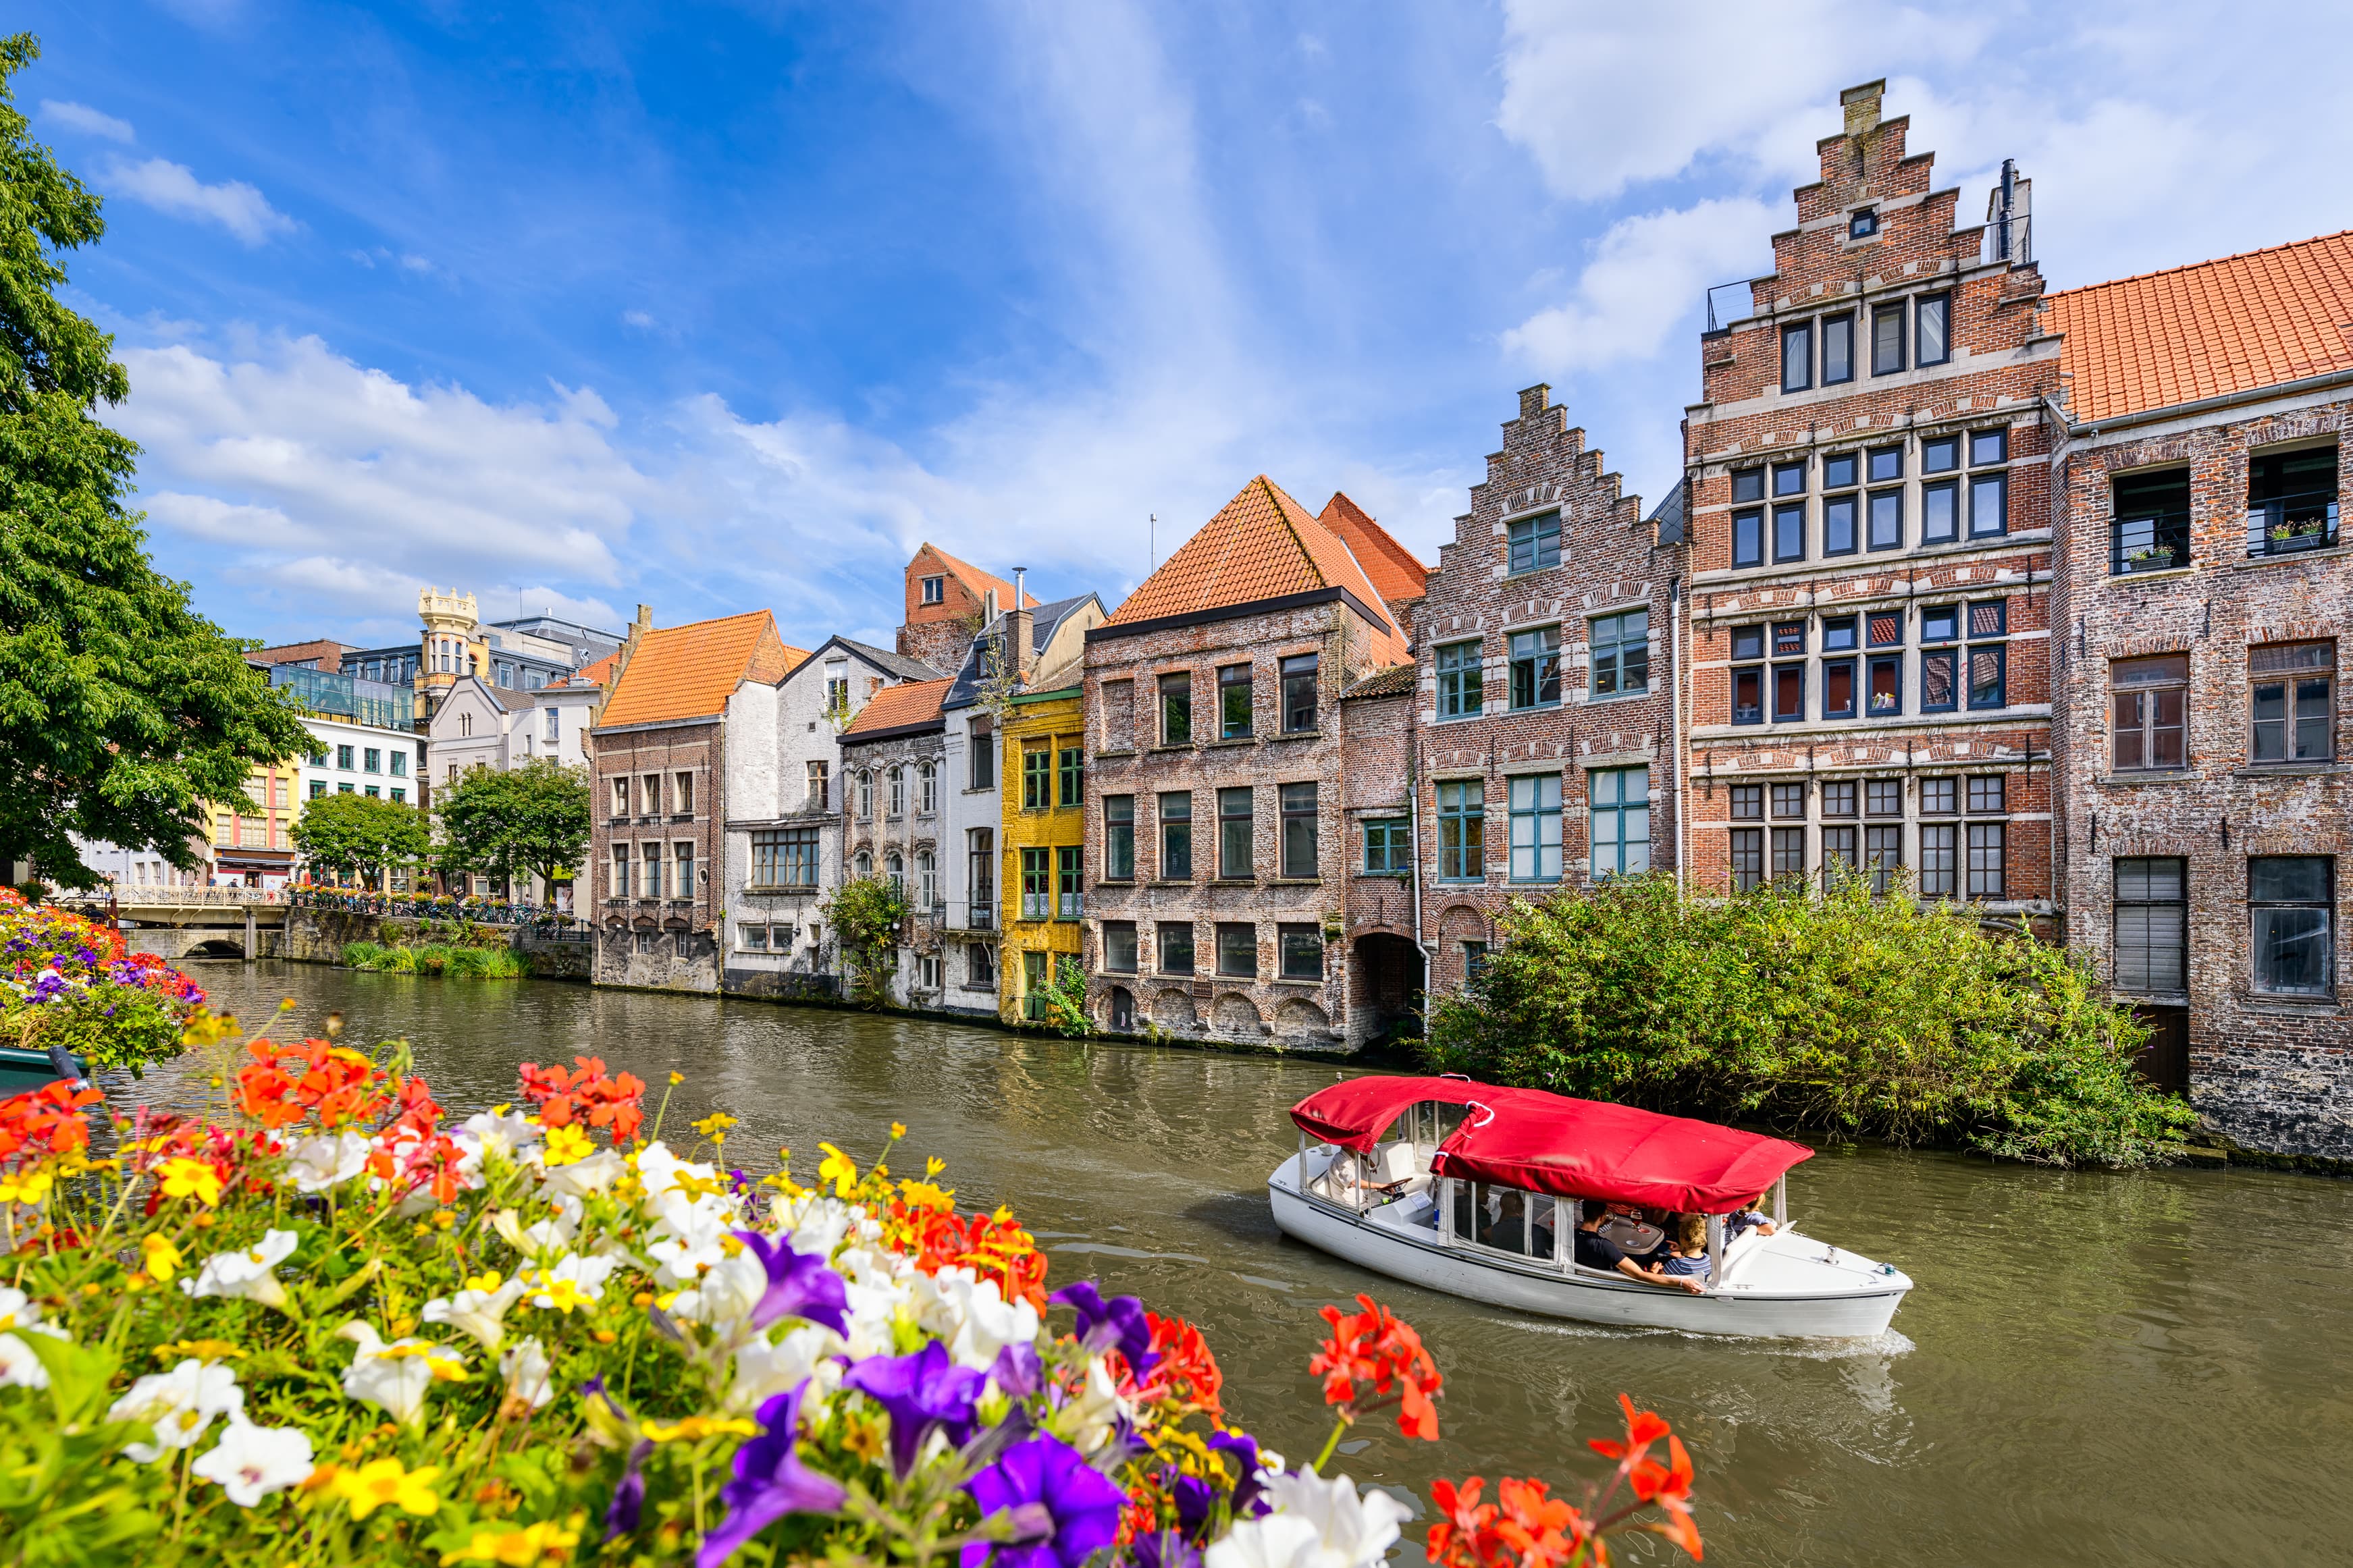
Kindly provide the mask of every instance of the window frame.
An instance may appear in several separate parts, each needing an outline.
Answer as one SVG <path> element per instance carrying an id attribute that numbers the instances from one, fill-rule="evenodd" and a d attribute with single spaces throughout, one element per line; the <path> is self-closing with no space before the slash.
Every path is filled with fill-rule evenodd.
<path id="1" fill-rule="evenodd" d="M 1952 363 L 1951 334 L 1953 294 L 1949 289 L 1915 295 L 1913 325 L 1914 368 L 1926 368 Z M 1928 335 L 1924 329 L 1933 309 L 1938 324 L 1939 353 L 1932 358 L 1925 352 Z"/>
<path id="2" fill-rule="evenodd" d="M 1053 850 L 1055 868 L 1055 921 L 1073 921 L 1083 918 L 1083 848 L 1080 846 L 1056 846 Z"/>
<path id="3" fill-rule="evenodd" d="M 1162 747 L 1188 747 L 1195 743 L 1192 737 L 1191 670 L 1178 670 L 1161 673 L 1155 679 L 1155 691 L 1159 709 L 1156 732 Z"/>
<path id="4" fill-rule="evenodd" d="M 1855 378 L 1856 364 L 1855 345 L 1855 314 L 1850 310 L 1825 315 L 1820 318 L 1820 384 L 1824 386 L 1851 384 Z M 1833 328 L 1845 328 L 1845 374 L 1835 375 L 1831 374 L 1831 346 Z"/>
<path id="5" fill-rule="evenodd" d="M 1966 896 L 1968 901 L 2006 900 L 2006 822 L 1970 822 L 1966 825 Z M 1989 862 L 1985 857 L 1989 847 Z"/>
<path id="6" fill-rule="evenodd" d="M 1649 636 L 1648 607 L 1644 606 L 1588 618 L 1588 697 L 1595 700 L 1643 695 L 1649 691 Z M 1630 632 L 1627 625 L 1638 618 L 1642 622 L 1639 636 Z M 1639 656 L 1639 679 L 1629 676 Z"/>
<path id="7" fill-rule="evenodd" d="M 1900 300 L 1873 307 L 1871 311 L 1870 354 L 1873 377 L 1904 374 L 1909 367 L 1907 353 L 1908 301 Z M 1883 363 L 1881 324 L 1883 321 L 1894 321 L 1895 339 L 1893 363 Z"/>
<path id="8" fill-rule="evenodd" d="M 1412 867 L 1410 826 L 1408 816 L 1366 818 L 1361 822 L 1363 851 L 1362 870 L 1365 875 L 1408 874 Z"/>
<path id="9" fill-rule="evenodd" d="M 1313 652 L 1282 657 L 1278 665 L 1281 707 L 1280 731 L 1286 735 L 1311 734 L 1318 730 L 1320 716 L 1320 654 Z"/>
<path id="10" fill-rule="evenodd" d="M 1439 645 L 1434 651 L 1433 663 L 1437 683 L 1438 722 L 1476 718 L 1483 715 L 1483 638 L 1474 638 Z"/>
<path id="11" fill-rule="evenodd" d="M 1553 884 L 1561 881 L 1564 859 L 1563 779 L 1557 771 L 1546 773 L 1506 775 L 1508 840 L 1507 881 L 1518 884 Z"/>
<path id="12" fill-rule="evenodd" d="M 1518 629 L 1507 634 L 1507 711 L 1518 712 L 1559 707 L 1561 700 L 1562 628 L 1556 625 Z M 1546 699 L 1547 675 L 1551 695 Z"/>
<path id="13" fill-rule="evenodd" d="M 1561 510 L 1557 508 L 1512 520 L 1506 525 L 1507 576 L 1518 576 L 1558 567 L 1565 558 L 1565 533 Z"/>
<path id="14" fill-rule="evenodd" d="M 1321 926 L 1313 923 L 1283 922 L 1277 924 L 1277 978 L 1291 981 L 1311 981 L 1321 984 L 1326 977 L 1326 951 Z"/>
<path id="15" fill-rule="evenodd" d="M 1650 871 L 1651 805 L 1648 765 L 1588 770 L 1588 879 L 1597 882 L 1610 877 L 1640 875 Z M 1639 786 L 1639 796 L 1630 793 L 1629 785 Z M 1630 830 L 1630 825 L 1640 826 L 1639 837 Z"/>
<path id="16" fill-rule="evenodd" d="M 1254 785 L 1219 786 L 1215 796 L 1218 833 L 1217 879 L 1220 880 L 1251 880 L 1255 875 L 1254 843 L 1255 819 Z M 1239 847 L 1240 869 L 1234 869 Z M 1239 803 L 1240 812 L 1231 808 Z"/>
<path id="17" fill-rule="evenodd" d="M 1810 319 L 1782 325 L 1780 336 L 1780 391 L 1785 394 L 1810 390 L 1814 384 L 1813 365 L 1813 321 Z M 1799 372 L 1797 379 L 1793 380 L 1791 374 L 1793 345 L 1796 350 Z"/>
<path id="18" fill-rule="evenodd" d="M 1286 879 L 1312 879 L 1320 877 L 1318 787 L 1314 781 L 1278 784 L 1279 874 Z M 1303 857 L 1293 853 L 1303 846 Z"/>
<path id="19" fill-rule="evenodd" d="M 1158 791 L 1155 801 L 1155 820 L 1158 840 L 1158 854 L 1155 868 L 1158 880 L 1190 882 L 1193 879 L 1193 791 Z M 1182 802 L 1181 813 L 1172 815 L 1172 803 Z M 1181 865 L 1172 868 L 1171 861 L 1181 861 Z M 1176 845 L 1181 837 L 1181 850 Z"/>
<path id="20" fill-rule="evenodd" d="M 1766 878 L 1766 830 L 1760 827 L 1731 828 L 1728 835 L 1727 874 L 1734 892 L 1746 892 L 1763 885 Z"/>
<path id="21" fill-rule="evenodd" d="M 1101 799 L 1104 837 L 1104 859 L 1103 880 L 1130 882 L 1134 879 L 1135 854 L 1134 827 L 1135 797 L 1131 794 L 1104 795 Z"/>
<path id="22" fill-rule="evenodd" d="M 1732 537 L 1732 567 L 1738 568 L 1760 566 L 1764 563 L 1765 512 L 1762 507 L 1737 509 L 1731 515 Z M 1748 542 L 1744 550 L 1744 537 Z"/>
<path id="23" fill-rule="evenodd" d="M 2326 856 L 2265 856 L 2247 858 L 2246 893 L 2249 920 L 2248 976 L 2251 989 L 2258 994 L 2320 999 L 2335 996 L 2335 957 L 2334 859 Z M 2267 983 L 2265 960 L 2260 936 L 2264 911 L 2310 910 L 2319 915 L 2320 980 L 2316 985 L 2286 985 Z M 2318 867 L 2322 880 L 2320 900 L 2280 897 L 2258 898 L 2258 866 L 2276 862 L 2309 862 Z"/>
<path id="24" fill-rule="evenodd" d="M 2189 955 L 2188 917 L 2189 871 L 2187 857 L 2116 857 L 2111 863 L 2112 906 L 2116 912 L 2111 932 L 2111 973 L 2115 988 L 2129 995 L 2176 998 L 2188 995 Z M 2131 944 L 2139 953 L 2133 978 L 2127 980 L 2126 910 L 2144 911 L 2134 922 L 2139 939 Z M 2158 959 L 2170 955 L 2173 985 L 2157 984 Z M 2171 897 L 2165 897 L 2155 879 L 2158 867 L 2170 868 Z M 2153 940 L 2162 920 L 2170 943 Z"/>
<path id="25" fill-rule="evenodd" d="M 1083 805 L 1084 773 L 1083 747 L 1076 745 L 1064 746 L 1057 742 L 1056 747 L 1056 809 L 1082 809 Z"/>
<path id="26" fill-rule="evenodd" d="M 1218 693 L 1219 739 L 1224 742 L 1254 738 L 1254 666 L 1249 662 L 1219 667 L 1216 672 Z"/>
<path id="27" fill-rule="evenodd" d="M 1212 928 L 1215 973 L 1218 978 L 1258 980 L 1260 975 L 1257 928 L 1253 921 L 1217 921 Z M 1239 967 L 1245 940 L 1247 943 L 1248 968 Z"/>
<path id="28" fill-rule="evenodd" d="M 1436 813 L 1440 826 L 1440 862 L 1437 880 L 1451 882 L 1477 882 L 1485 880 L 1483 778 L 1440 780 L 1436 787 Z"/>
<path id="29" fill-rule="evenodd" d="M 1022 784 L 1021 809 L 1025 811 L 1040 811 L 1051 809 L 1053 788 L 1054 747 L 1050 740 L 1025 739 L 1021 743 Z"/>
<path id="30" fill-rule="evenodd" d="M 2321 765 L 2336 761 L 2336 642 L 2332 639 L 2302 639 L 2291 642 L 2247 645 L 2246 662 L 2248 702 L 2247 765 L 2263 769 Z M 2282 711 L 2276 719 L 2262 718 L 2263 689 L 2276 685 Z M 2318 722 L 2323 744 L 2318 754 L 2307 754 L 2302 746 L 2306 724 Z M 2302 689 L 2316 683 L 2322 687 L 2316 714 L 2308 717 L 2302 711 L 2306 693 Z M 2286 662 L 2298 650 L 2326 651 L 2327 663 L 2303 664 Z M 2263 755 L 2266 730 L 2277 729 L 2279 755 Z M 2275 655 L 2275 667 L 2267 670 L 2255 668 L 2265 654 Z"/>
<path id="31" fill-rule="evenodd" d="M 1862 543 L 1862 512 L 1860 491 L 1841 490 L 1823 496 L 1822 504 L 1822 552 L 1825 558 L 1855 554 L 1861 552 Z"/>
<path id="32" fill-rule="evenodd" d="M 1197 934 L 1194 922 L 1187 921 L 1161 921 L 1155 923 L 1155 973 L 1161 975 L 1191 977 L 1198 973 Z M 1181 946 L 1181 958 L 1176 951 Z"/>
<path id="33" fill-rule="evenodd" d="M 1140 952 L 1137 921 L 1107 920 L 1103 922 L 1103 971 L 1109 973 L 1135 974 L 1140 973 Z M 1119 962 L 1124 946 L 1125 962 Z"/>
<path id="34" fill-rule="evenodd" d="M 2187 713 L 2191 656 L 2186 652 L 2109 659 L 2107 721 L 2111 773 L 2172 772 L 2189 768 Z M 2127 728 L 2122 717 L 2122 705 L 2129 699 L 2136 712 L 2128 730 L 2137 761 L 2126 762 Z M 2161 738 L 2170 733 L 2177 756 L 2170 762 L 2157 761 Z M 2172 696 L 2174 723 L 2162 723 L 2165 697 Z M 2146 679 L 2120 680 L 2120 675 L 2136 667 L 2148 671 Z"/>

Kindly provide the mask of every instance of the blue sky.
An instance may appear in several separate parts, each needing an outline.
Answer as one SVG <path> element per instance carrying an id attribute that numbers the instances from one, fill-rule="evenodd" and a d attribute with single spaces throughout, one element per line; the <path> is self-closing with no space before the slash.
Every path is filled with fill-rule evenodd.
<path id="1" fill-rule="evenodd" d="M 144 445 L 140 489 L 159 560 L 233 633 L 405 641 L 425 583 L 618 626 L 641 600 L 663 625 L 766 605 L 804 646 L 835 632 L 888 640 L 905 558 L 923 539 L 1056 595 L 1092 588 L 1114 605 L 1146 571 L 1150 515 L 1166 551 L 1260 470 L 1314 508 L 1343 488 L 1433 562 L 1523 385 L 1546 380 L 1631 489 L 1653 500 L 1676 478 L 1680 409 L 1695 392 L 1700 290 L 1762 270 L 1844 86 L 1880 76 L 1968 217 L 2004 155 L 2033 179 L 2035 253 L 2058 289 L 2353 226 L 2340 162 L 2351 85 L 2295 63 L 2344 58 L 2353 23 L 2334 8 L 2150 5 L 2126 22 L 2001 3 L 1915 10 L 1787 0 L 1765 25 L 1750 6 L 1411 3 L 769 5 L 292 4 L 292 0 L 85 0 L 18 8 L 46 52 L 16 89 L 37 132 L 108 198 L 108 238 L 71 261 L 75 301 L 114 331 L 134 392 L 112 417 Z"/>

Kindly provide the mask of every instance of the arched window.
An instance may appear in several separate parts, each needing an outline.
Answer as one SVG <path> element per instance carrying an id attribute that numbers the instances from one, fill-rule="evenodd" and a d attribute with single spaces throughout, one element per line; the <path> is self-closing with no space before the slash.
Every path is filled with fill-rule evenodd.
<path id="1" fill-rule="evenodd" d="M 889 794 L 889 811 L 891 817 L 903 816 L 905 810 L 905 783 L 903 767 L 894 766 L 889 770 L 888 777 Z"/>
<path id="2" fill-rule="evenodd" d="M 904 889 L 903 863 L 900 854 L 894 850 L 886 853 L 884 863 L 884 875 L 889 883 L 895 889 Z"/>
<path id="3" fill-rule="evenodd" d="M 862 820 L 871 818 L 872 814 L 872 775 L 871 771 L 861 771 L 858 776 L 857 801 L 857 811 L 859 818 Z"/>
<path id="4" fill-rule="evenodd" d="M 934 763 L 926 762 L 920 764 L 918 770 L 919 797 L 919 811 L 926 816 L 936 812 L 937 805 L 936 773 Z"/>
<path id="5" fill-rule="evenodd" d="M 856 856 L 854 861 L 855 877 L 859 879 L 863 880 L 871 878 L 872 874 L 872 861 L 870 852 L 861 850 Z"/>
<path id="6" fill-rule="evenodd" d="M 919 908 L 929 910 L 938 902 L 938 884 L 934 854 L 931 850 L 926 849 L 916 852 L 915 860 Z"/>

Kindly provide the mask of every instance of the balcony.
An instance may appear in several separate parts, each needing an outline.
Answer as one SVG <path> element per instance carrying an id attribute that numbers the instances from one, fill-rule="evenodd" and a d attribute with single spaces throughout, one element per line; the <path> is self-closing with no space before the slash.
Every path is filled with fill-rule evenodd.
<path id="1" fill-rule="evenodd" d="M 2189 564 L 2190 519 L 2187 510 L 2117 519 L 2111 525 L 2111 574 L 2121 574 L 2168 570 Z"/>
<path id="2" fill-rule="evenodd" d="M 2338 503 L 2333 491 L 2312 491 L 2251 503 L 2247 515 L 2247 552 L 2250 557 L 2275 556 L 2333 547 L 2338 542 Z"/>
<path id="3" fill-rule="evenodd" d="M 995 928 L 997 909 L 992 900 L 987 901 L 975 900 L 969 904 L 967 911 L 967 929 L 977 931 L 987 931 Z"/>

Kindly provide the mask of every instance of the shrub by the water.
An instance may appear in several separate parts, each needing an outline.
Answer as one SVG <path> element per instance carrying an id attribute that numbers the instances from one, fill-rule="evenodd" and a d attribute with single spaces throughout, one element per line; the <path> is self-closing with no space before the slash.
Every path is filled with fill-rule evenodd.
<path id="1" fill-rule="evenodd" d="M 522 978 L 530 973 L 523 957 L 506 946 L 489 948 L 431 942 L 390 946 L 362 941 L 345 944 L 341 960 L 348 967 L 367 972 L 423 974 L 465 978 Z"/>
<path id="2" fill-rule="evenodd" d="M 2107 1002 L 2087 963 L 2017 931 L 1990 929 L 1970 908 L 1899 895 L 1874 899 L 1860 878 L 1827 889 L 1770 886 L 1728 899 L 1686 899 L 1667 877 L 1648 877 L 1514 906 L 1482 971 L 1460 994 L 1430 998 L 1427 1052 L 1436 1066 L 1500 1081 L 1672 1111 L 1950 1144 L 2030 1162 L 2128 1167 L 2159 1162 L 2195 1120 L 2187 1106 L 2147 1087 L 2132 1067 L 2147 1032 L 2126 1009 Z"/>

